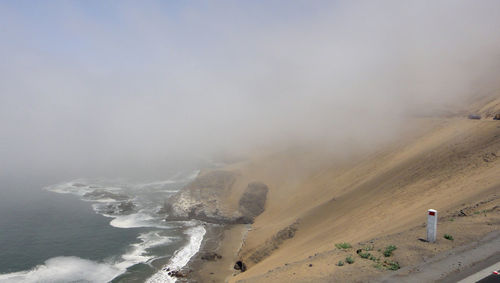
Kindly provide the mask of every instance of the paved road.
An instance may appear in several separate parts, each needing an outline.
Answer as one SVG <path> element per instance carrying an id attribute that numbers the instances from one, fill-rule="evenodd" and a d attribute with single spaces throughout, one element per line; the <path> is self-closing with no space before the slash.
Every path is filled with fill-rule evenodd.
<path id="1" fill-rule="evenodd" d="M 497 263 L 481 270 L 457 282 L 460 283 L 469 283 L 476 282 L 485 283 L 500 282 L 500 274 L 494 274 L 493 271 L 497 271 L 497 273 L 500 269 L 500 262 L 497 262 Z"/>

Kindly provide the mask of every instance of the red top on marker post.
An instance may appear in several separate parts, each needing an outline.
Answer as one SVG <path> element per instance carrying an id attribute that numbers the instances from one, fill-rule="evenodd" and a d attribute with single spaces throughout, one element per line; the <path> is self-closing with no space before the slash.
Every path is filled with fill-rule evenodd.
<path id="1" fill-rule="evenodd" d="M 429 211 L 429 215 L 434 216 L 435 216 L 435 212 L 433 211 Z"/>

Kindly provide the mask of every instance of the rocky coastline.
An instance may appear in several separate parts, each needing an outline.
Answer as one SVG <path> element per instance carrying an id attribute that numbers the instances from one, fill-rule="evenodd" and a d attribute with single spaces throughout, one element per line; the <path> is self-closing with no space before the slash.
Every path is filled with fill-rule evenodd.
<path id="1" fill-rule="evenodd" d="M 237 180 L 239 176 L 236 172 L 220 170 L 216 170 L 203 173 L 167 200 L 159 213 L 165 215 L 165 219 L 169 221 L 185 221 L 194 219 L 205 222 L 206 233 L 199 251 L 182 270 L 172 270 L 171 276 L 177 277 L 178 282 L 216 282 L 232 274 L 231 267 L 237 261 L 236 256 L 237 252 L 241 246 L 241 231 L 248 228 L 246 224 L 252 224 L 254 219 L 264 211 L 267 195 L 269 188 L 263 183 L 256 181 L 249 182 L 246 186 L 236 186 Z M 203 268 L 209 265 L 218 263 L 224 261 L 223 266 L 229 266 L 225 269 L 220 269 L 220 263 L 217 268 Z M 239 196 L 236 198 L 229 198 L 233 195 Z"/>
<path id="2" fill-rule="evenodd" d="M 228 199 L 228 195 L 235 194 L 234 187 L 238 174 L 230 171 L 216 170 L 218 171 L 212 171 L 198 177 L 188 185 L 168 199 L 160 212 L 166 215 L 166 219 L 170 221 L 181 221 L 195 219 L 209 223 L 222 224 L 248 224 L 253 223 L 254 219 L 264 211 L 267 194 L 269 189 L 265 184 L 256 181 L 250 182 L 242 192 L 236 205 Z"/>

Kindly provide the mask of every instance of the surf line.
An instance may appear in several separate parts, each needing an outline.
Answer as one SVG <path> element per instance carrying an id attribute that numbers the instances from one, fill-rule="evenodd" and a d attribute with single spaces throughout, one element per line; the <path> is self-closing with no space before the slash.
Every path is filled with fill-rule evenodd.
<path id="1" fill-rule="evenodd" d="M 178 250 L 170 260 L 168 264 L 163 267 L 160 271 L 155 274 L 146 281 L 148 283 L 173 282 L 176 282 L 177 278 L 170 275 L 174 272 L 177 272 L 182 268 L 187 265 L 190 260 L 200 249 L 206 230 L 203 225 L 200 225 L 187 229 L 185 233 L 189 235 L 189 241 L 182 249 Z"/>

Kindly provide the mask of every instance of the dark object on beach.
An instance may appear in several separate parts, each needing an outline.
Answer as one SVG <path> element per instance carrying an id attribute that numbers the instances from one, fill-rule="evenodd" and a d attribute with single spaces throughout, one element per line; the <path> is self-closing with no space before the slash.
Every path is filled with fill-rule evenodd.
<path id="1" fill-rule="evenodd" d="M 500 113 L 498 114 L 496 114 L 493 119 L 494 120 L 500 120 Z"/>
<path id="2" fill-rule="evenodd" d="M 201 255 L 201 259 L 204 260 L 210 261 L 214 261 L 222 258 L 222 256 L 214 252 L 205 252 L 205 253 Z"/>
<path id="3" fill-rule="evenodd" d="M 314 265 L 310 264 L 309 263 L 309 267 L 312 267 Z"/>
<path id="4" fill-rule="evenodd" d="M 236 270 L 240 270 L 241 272 L 245 272 L 247 269 L 245 264 L 241 261 L 237 261 L 234 266 L 235 271 Z"/>
<path id="5" fill-rule="evenodd" d="M 467 117 L 470 119 L 480 120 L 481 118 L 481 116 L 479 115 L 471 114 Z"/>
<path id="6" fill-rule="evenodd" d="M 182 278 L 187 276 L 187 274 L 186 274 L 181 271 L 179 271 L 176 270 L 168 272 L 168 275 L 172 277 Z"/>

